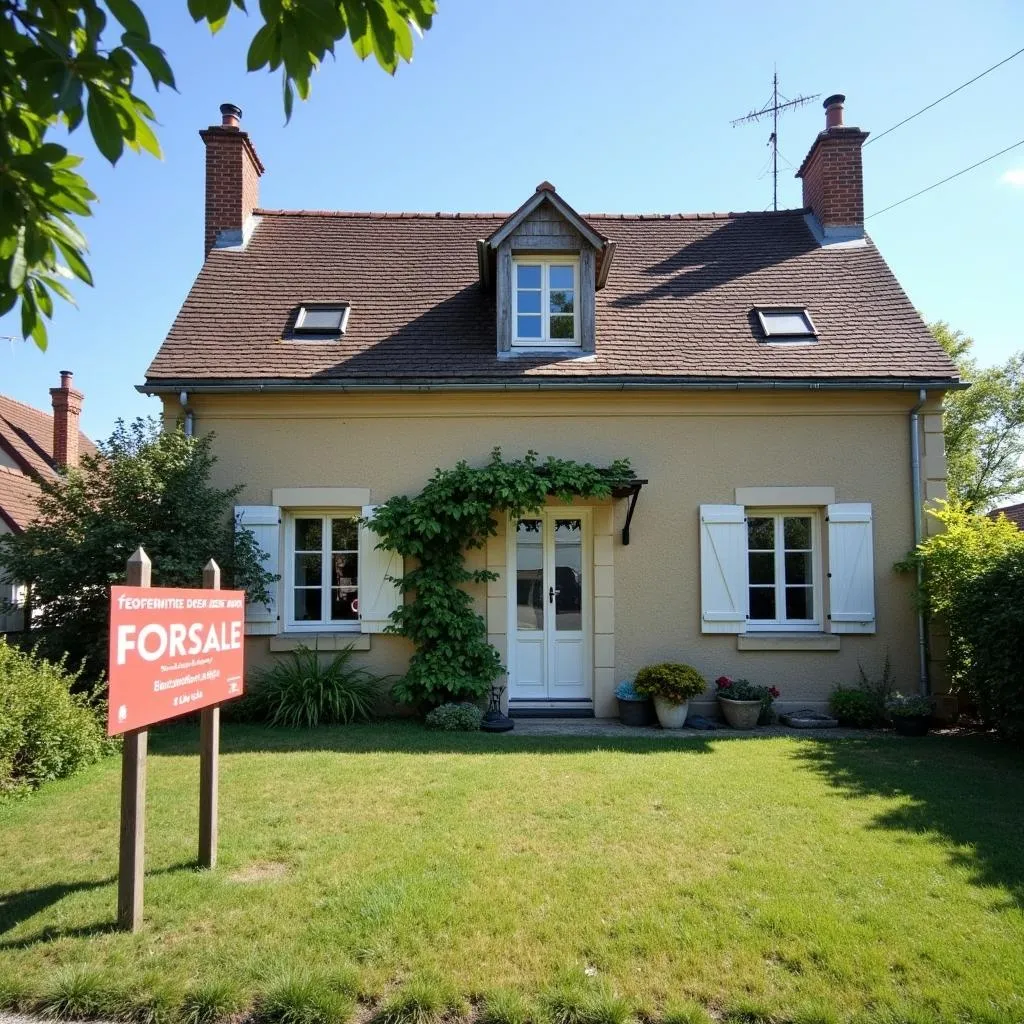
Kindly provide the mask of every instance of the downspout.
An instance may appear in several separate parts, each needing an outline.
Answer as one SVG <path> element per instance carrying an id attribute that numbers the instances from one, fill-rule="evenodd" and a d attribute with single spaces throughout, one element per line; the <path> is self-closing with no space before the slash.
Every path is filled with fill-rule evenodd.
<path id="1" fill-rule="evenodd" d="M 188 391 L 182 390 L 179 396 L 180 403 L 184 410 L 184 432 L 187 437 L 192 437 L 194 432 L 194 414 L 188 406 Z"/>
<path id="2" fill-rule="evenodd" d="M 918 401 L 911 410 L 910 415 L 913 524 L 914 548 L 915 552 L 923 539 L 923 509 L 919 412 L 927 399 L 927 391 L 922 388 L 919 392 Z M 922 695 L 927 695 L 929 691 L 927 636 L 924 610 L 919 606 L 917 616 L 917 628 L 919 663 L 919 690 Z M 923 588 L 923 568 L 919 562 L 916 569 L 918 594 Z"/>

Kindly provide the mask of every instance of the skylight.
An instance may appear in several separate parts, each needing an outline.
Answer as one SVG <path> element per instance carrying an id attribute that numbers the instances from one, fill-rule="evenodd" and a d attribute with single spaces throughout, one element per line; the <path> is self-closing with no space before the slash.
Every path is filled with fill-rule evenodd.
<path id="1" fill-rule="evenodd" d="M 349 303 L 338 303 L 336 304 L 307 304 L 299 307 L 294 329 L 295 334 L 335 335 L 345 333 L 350 309 Z"/>
<path id="2" fill-rule="evenodd" d="M 755 311 L 765 338 L 770 341 L 788 341 L 813 340 L 818 334 L 806 308 L 800 307 L 757 307 Z"/>

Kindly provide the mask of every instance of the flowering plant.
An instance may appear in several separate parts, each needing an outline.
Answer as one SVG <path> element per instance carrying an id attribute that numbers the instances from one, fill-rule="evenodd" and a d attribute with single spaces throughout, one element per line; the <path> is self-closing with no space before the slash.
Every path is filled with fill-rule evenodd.
<path id="1" fill-rule="evenodd" d="M 718 696 L 731 700 L 744 701 L 760 701 L 764 710 L 770 709 L 773 701 L 781 695 L 777 687 L 773 686 L 768 687 L 754 684 L 745 678 L 733 679 L 724 675 L 716 679 L 716 691 Z"/>

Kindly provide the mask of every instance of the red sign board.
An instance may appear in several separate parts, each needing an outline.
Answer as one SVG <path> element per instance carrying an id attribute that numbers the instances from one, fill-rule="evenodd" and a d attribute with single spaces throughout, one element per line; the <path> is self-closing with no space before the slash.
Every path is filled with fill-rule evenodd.
<path id="1" fill-rule="evenodd" d="M 153 588 L 115 586 L 111 588 L 108 734 L 113 736 L 208 707 L 242 695 L 245 592 L 206 589 Z"/>

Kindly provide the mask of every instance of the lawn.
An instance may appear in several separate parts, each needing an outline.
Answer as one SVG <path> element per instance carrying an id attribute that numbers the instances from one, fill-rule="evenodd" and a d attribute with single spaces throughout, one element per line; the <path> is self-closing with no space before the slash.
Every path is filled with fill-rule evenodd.
<path id="1" fill-rule="evenodd" d="M 113 931 L 120 761 L 111 758 L 78 777 L 0 806 L 0 1001 L 12 1006 L 129 1014 L 149 1023 L 183 1018 L 191 1024 L 254 1007 L 267 1019 L 316 1024 L 382 1007 L 390 1024 L 474 1011 L 495 1024 L 551 1019 L 557 1024 L 621 1024 L 628 1015 L 679 1022 L 711 1014 L 737 1020 L 1022 1021 L 1024 1005 L 1024 758 L 985 739 L 836 739 L 708 737 L 674 741 L 429 734 L 414 725 L 390 724 L 300 733 L 226 724 L 222 741 L 220 865 L 214 872 L 195 871 L 198 770 L 196 731 L 183 726 L 151 735 L 147 845 L 146 925 L 137 937 Z"/>

